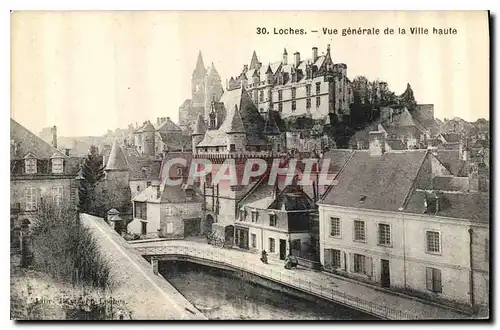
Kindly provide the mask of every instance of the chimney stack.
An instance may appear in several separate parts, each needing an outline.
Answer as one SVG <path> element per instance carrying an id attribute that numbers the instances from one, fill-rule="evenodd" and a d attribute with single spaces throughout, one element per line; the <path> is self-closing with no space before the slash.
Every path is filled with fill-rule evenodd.
<path id="1" fill-rule="evenodd" d="M 370 156 L 381 156 L 385 151 L 385 139 L 384 132 L 380 131 L 372 131 L 370 132 L 369 133 L 369 148 Z"/>
<path id="2" fill-rule="evenodd" d="M 161 121 L 160 123 L 160 117 L 157 117 L 157 125 L 160 125 Z"/>
<path id="3" fill-rule="evenodd" d="M 288 64 L 287 59 L 288 59 L 288 55 L 285 47 L 283 55 L 283 62 L 282 60 L 283 65 L 287 65 Z"/>
<path id="4" fill-rule="evenodd" d="M 313 63 L 314 65 L 314 61 L 315 63 L 318 57 L 318 49 L 317 47 L 313 47 L 312 50 L 312 56 Z"/>
<path id="5" fill-rule="evenodd" d="M 166 117 L 166 119 L 164 116 L 164 121 L 168 121 L 166 120 L 170 121 L 170 117 Z"/>
<path id="6" fill-rule="evenodd" d="M 55 147 L 53 148 L 57 148 L 57 127 L 54 125 L 51 130 L 52 136 L 52 145 Z"/>
<path id="7" fill-rule="evenodd" d="M 295 55 L 295 66 L 298 67 L 300 63 L 300 54 L 299 52 L 295 52 L 294 57 Z"/>

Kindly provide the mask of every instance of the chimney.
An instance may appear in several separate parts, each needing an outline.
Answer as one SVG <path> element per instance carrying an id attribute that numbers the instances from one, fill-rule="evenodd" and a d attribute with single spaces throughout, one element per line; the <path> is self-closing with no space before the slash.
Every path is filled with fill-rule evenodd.
<path id="1" fill-rule="evenodd" d="M 52 145 L 55 147 L 53 148 L 57 148 L 57 127 L 54 125 L 51 130 L 52 136 Z"/>
<path id="2" fill-rule="evenodd" d="M 385 151 L 385 139 L 384 132 L 380 131 L 371 131 L 369 134 L 369 148 L 370 156 L 381 156 Z"/>
<path id="3" fill-rule="evenodd" d="M 164 116 L 164 121 L 168 121 L 166 120 L 170 121 L 170 117 L 166 117 L 166 119 Z"/>
<path id="4" fill-rule="evenodd" d="M 283 55 L 283 59 L 282 63 L 283 65 L 287 65 L 288 63 L 287 59 L 288 59 L 286 48 L 285 47 Z"/>
<path id="5" fill-rule="evenodd" d="M 295 66 L 298 67 L 300 62 L 300 54 L 301 53 L 297 52 L 294 54 L 295 58 Z"/>
<path id="6" fill-rule="evenodd" d="M 157 117 L 157 125 L 160 125 L 161 121 L 160 123 L 160 117 Z"/>
<path id="7" fill-rule="evenodd" d="M 65 149 L 65 154 L 66 156 L 70 156 L 70 150 L 72 149 L 66 148 Z"/>
<path id="8" fill-rule="evenodd" d="M 243 69 L 243 73 L 246 73 L 248 70 L 248 65 L 245 64 Z"/>
<path id="9" fill-rule="evenodd" d="M 313 63 L 316 62 L 316 61 L 318 57 L 318 49 L 317 47 L 313 47 L 312 50 L 312 59 Z"/>

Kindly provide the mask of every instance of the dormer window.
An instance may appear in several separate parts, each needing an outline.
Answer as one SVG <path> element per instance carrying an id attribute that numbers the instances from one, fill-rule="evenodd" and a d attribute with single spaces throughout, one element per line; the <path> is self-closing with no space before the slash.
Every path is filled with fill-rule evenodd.
<path id="1" fill-rule="evenodd" d="M 25 173 L 28 174 L 36 174 L 37 172 L 37 160 L 30 152 L 25 158 Z"/>
<path id="2" fill-rule="evenodd" d="M 50 161 L 52 161 L 52 173 L 55 174 L 59 174 L 63 173 L 63 159 L 59 158 L 54 158 Z"/>

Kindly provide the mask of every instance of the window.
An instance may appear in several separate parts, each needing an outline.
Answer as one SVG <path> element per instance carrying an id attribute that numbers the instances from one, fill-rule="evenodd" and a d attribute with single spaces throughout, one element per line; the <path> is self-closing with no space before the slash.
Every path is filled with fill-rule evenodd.
<path id="1" fill-rule="evenodd" d="M 278 101 L 282 101 L 283 97 L 283 92 L 284 91 L 280 90 L 278 92 Z"/>
<path id="2" fill-rule="evenodd" d="M 251 244 L 252 248 L 256 248 L 257 247 L 256 242 L 256 234 L 251 234 Z"/>
<path id="3" fill-rule="evenodd" d="M 235 152 L 236 151 L 235 148 L 235 144 L 230 144 L 230 150 L 231 152 Z"/>
<path id="4" fill-rule="evenodd" d="M 57 158 L 53 159 L 52 160 L 52 173 L 57 174 L 63 173 L 63 159 Z"/>
<path id="5" fill-rule="evenodd" d="M 140 192 L 140 187 L 138 184 L 136 188 L 137 192 Z"/>
<path id="6" fill-rule="evenodd" d="M 283 104 L 281 102 L 280 104 L 279 102 L 278 107 L 279 112 L 282 112 L 283 108 Z"/>
<path id="7" fill-rule="evenodd" d="M 147 220 L 147 204 L 143 202 L 134 202 L 134 210 L 135 218 L 146 220 Z"/>
<path id="8" fill-rule="evenodd" d="M 316 84 L 316 94 L 320 94 L 321 90 L 321 84 L 322 83 L 318 82 Z"/>
<path id="9" fill-rule="evenodd" d="M 146 186 L 149 187 L 150 187 L 152 183 L 150 182 L 152 181 L 147 181 Z"/>
<path id="10" fill-rule="evenodd" d="M 37 173 L 37 160 L 35 159 L 26 159 L 25 162 L 25 170 L 26 174 L 33 174 Z"/>
<path id="11" fill-rule="evenodd" d="M 260 108 L 259 110 L 261 114 L 262 113 L 264 112 L 264 108 Z"/>
<path id="12" fill-rule="evenodd" d="M 270 214 L 269 217 L 269 226 L 276 227 L 277 223 L 277 218 L 276 214 Z"/>
<path id="13" fill-rule="evenodd" d="M 309 109 L 311 108 L 311 99 L 309 98 L 307 99 L 306 100 L 306 108 Z"/>
<path id="14" fill-rule="evenodd" d="M 273 238 L 269 238 L 269 252 L 274 253 L 275 253 L 275 239 Z"/>
<path id="15" fill-rule="evenodd" d="M 426 231 L 426 252 L 431 253 L 439 253 L 441 252 L 440 247 L 440 233 L 435 231 Z"/>
<path id="16" fill-rule="evenodd" d="M 336 249 L 332 250 L 332 264 L 333 268 L 341 268 L 341 251 L 339 250 L 334 250 Z"/>
<path id="17" fill-rule="evenodd" d="M 146 235 L 147 233 L 147 222 L 142 221 L 141 224 L 141 233 L 142 235 Z"/>
<path id="18" fill-rule="evenodd" d="M 309 96 L 311 95 L 311 85 L 306 85 L 306 95 Z"/>
<path id="19" fill-rule="evenodd" d="M 354 254 L 354 259 L 353 257 L 354 265 L 354 269 L 353 269 L 355 273 L 363 274 L 365 273 L 366 265 L 366 257 L 363 255 L 358 254 Z"/>
<path id="20" fill-rule="evenodd" d="M 259 96 L 260 102 L 264 102 L 264 92 L 262 89 L 259 93 Z"/>
<path id="21" fill-rule="evenodd" d="M 390 225 L 386 224 L 378 224 L 378 243 L 381 245 L 391 246 L 391 240 Z"/>
<path id="22" fill-rule="evenodd" d="M 338 218 L 331 217 L 330 220 L 330 236 L 337 237 L 339 237 L 341 233 L 340 226 L 340 219 Z"/>
<path id="23" fill-rule="evenodd" d="M 316 97 L 316 107 L 319 107 L 321 103 L 321 98 L 320 97 Z"/>
<path id="24" fill-rule="evenodd" d="M 183 169 L 184 168 L 180 167 L 176 169 L 177 173 L 177 176 L 183 176 Z"/>
<path id="25" fill-rule="evenodd" d="M 438 269 L 433 268 L 429 267 L 426 267 L 426 283 L 427 289 L 433 292 L 437 293 L 442 292 L 441 273 L 442 272 Z"/>
<path id="26" fill-rule="evenodd" d="M 173 232 L 173 224 L 172 222 L 168 222 L 166 228 L 167 234 L 172 234 Z"/>
<path id="27" fill-rule="evenodd" d="M 37 190 L 36 188 L 32 186 L 28 186 L 27 188 L 26 186 L 26 210 L 31 211 L 36 210 L 37 208 Z"/>
<path id="28" fill-rule="evenodd" d="M 354 223 L 354 240 L 359 241 L 365 241 L 365 225 L 364 221 L 355 220 Z"/>
<path id="29" fill-rule="evenodd" d="M 295 111 L 296 109 L 296 101 L 292 101 L 292 111 Z"/>
<path id="30" fill-rule="evenodd" d="M 53 201 L 56 206 L 59 207 L 62 205 L 63 195 L 63 187 L 61 186 L 57 186 L 59 187 L 53 187 L 52 189 Z"/>
<path id="31" fill-rule="evenodd" d="M 251 221 L 254 222 L 258 222 L 259 213 L 256 211 L 252 211 L 252 217 Z"/>
<path id="32" fill-rule="evenodd" d="M 291 91 L 292 97 L 292 99 L 296 98 L 296 89 L 294 86 Z"/>

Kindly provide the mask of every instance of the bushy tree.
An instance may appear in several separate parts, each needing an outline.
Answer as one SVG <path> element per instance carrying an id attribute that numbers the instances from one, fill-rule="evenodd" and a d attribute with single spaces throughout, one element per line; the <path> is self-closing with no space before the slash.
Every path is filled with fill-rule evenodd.
<path id="1" fill-rule="evenodd" d="M 79 174 L 81 178 L 78 196 L 79 198 L 79 212 L 87 213 L 99 216 L 104 216 L 102 208 L 103 208 L 102 198 L 99 198 L 99 194 L 103 192 L 98 185 L 103 179 L 105 175 L 104 169 L 103 158 L 99 153 L 97 147 L 92 145 L 86 158 L 81 166 Z"/>

